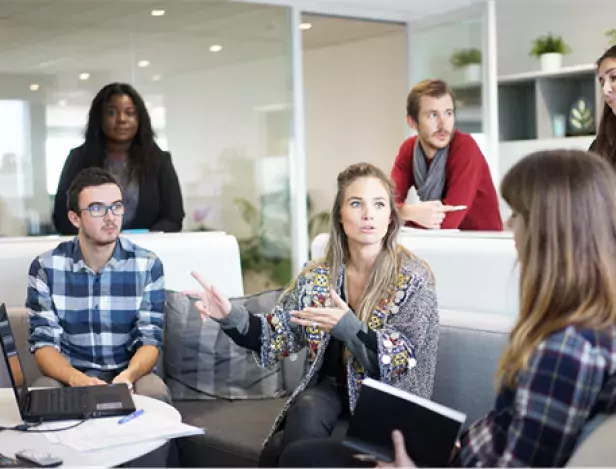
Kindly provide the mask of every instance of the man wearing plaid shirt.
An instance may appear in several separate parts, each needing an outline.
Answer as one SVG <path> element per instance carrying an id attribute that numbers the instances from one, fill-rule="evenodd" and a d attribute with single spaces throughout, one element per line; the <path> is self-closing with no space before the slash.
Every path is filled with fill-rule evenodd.
<path id="1" fill-rule="evenodd" d="M 169 402 L 169 392 L 162 380 L 152 372 L 157 362 L 162 341 L 163 311 L 165 297 L 163 267 L 156 255 L 119 236 L 124 212 L 124 205 L 120 188 L 111 174 L 99 168 L 88 168 L 78 174 L 68 191 L 69 219 L 78 229 L 78 236 L 37 257 L 30 266 L 26 306 L 29 314 L 30 328 L 29 344 L 38 366 L 45 377 L 38 380 L 35 386 L 84 386 L 109 383 L 126 383 L 134 392 Z"/>

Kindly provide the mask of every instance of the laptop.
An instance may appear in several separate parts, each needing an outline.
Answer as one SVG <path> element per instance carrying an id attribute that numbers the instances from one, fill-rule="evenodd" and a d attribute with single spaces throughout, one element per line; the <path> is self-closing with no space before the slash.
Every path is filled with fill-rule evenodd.
<path id="1" fill-rule="evenodd" d="M 16 398 L 21 416 L 24 422 L 37 422 L 72 419 L 81 419 L 125 415 L 132 413 L 136 410 L 129 388 L 125 383 L 79 387 L 69 387 L 57 389 L 39 389 L 29 390 L 25 378 L 6 309 L 5 304 L 0 304 L 0 342 L 6 366 L 6 372 L 9 376 Z"/>

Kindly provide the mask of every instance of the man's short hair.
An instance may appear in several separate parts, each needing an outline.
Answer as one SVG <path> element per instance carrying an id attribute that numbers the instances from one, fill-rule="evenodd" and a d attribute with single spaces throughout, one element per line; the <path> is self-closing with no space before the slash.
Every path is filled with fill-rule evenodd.
<path id="1" fill-rule="evenodd" d="M 99 186 L 107 184 L 113 184 L 120 187 L 113 175 L 104 169 L 96 167 L 91 167 L 82 170 L 76 175 L 67 192 L 68 210 L 80 214 L 79 199 L 80 193 L 86 188 Z"/>
<path id="2" fill-rule="evenodd" d="M 439 98 L 447 94 L 450 95 L 454 104 L 454 111 L 455 109 L 455 94 L 444 81 L 435 79 L 426 79 L 415 85 L 411 90 L 407 98 L 407 116 L 410 117 L 417 122 L 420 110 L 420 102 L 422 97 L 425 96 Z"/>

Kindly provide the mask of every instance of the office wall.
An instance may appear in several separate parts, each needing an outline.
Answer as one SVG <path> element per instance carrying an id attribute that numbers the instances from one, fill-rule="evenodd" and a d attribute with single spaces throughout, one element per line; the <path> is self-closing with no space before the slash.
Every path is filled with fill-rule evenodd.
<path id="1" fill-rule="evenodd" d="M 405 99 L 407 95 L 404 26 L 400 32 L 383 37 L 315 50 L 306 51 L 304 61 L 306 117 L 307 187 L 314 204 L 314 212 L 331 208 L 336 189 L 336 174 L 350 164 L 363 161 L 372 163 L 389 173 L 398 149 L 405 136 Z"/>
<path id="2" fill-rule="evenodd" d="M 593 64 L 609 45 L 604 31 L 616 28 L 616 2 L 612 0 L 554 0 L 536 1 L 522 0 L 515 2 L 511 1 L 497 2 L 497 23 L 498 71 L 499 75 L 539 70 L 540 66 L 539 60 L 529 56 L 532 41 L 537 37 L 549 33 L 560 35 L 572 48 L 572 53 L 564 58 L 563 66 Z"/>
<path id="3" fill-rule="evenodd" d="M 280 178 L 285 174 L 288 150 L 284 145 L 272 145 L 267 127 L 268 116 L 290 112 L 284 72 L 289 65 L 283 58 L 274 58 L 175 77 L 165 84 L 166 135 L 182 185 L 188 215 L 187 229 L 194 225 L 189 214 L 206 201 L 220 203 L 216 211 L 220 217 L 210 222 L 242 236 L 249 227 L 239 218 L 233 199 L 240 197 L 250 198 L 255 194 L 262 194 L 278 190 L 287 182 Z M 370 161 L 389 173 L 398 148 L 405 136 L 405 101 L 406 91 L 403 30 L 400 34 L 307 51 L 304 57 L 304 72 L 306 111 L 307 185 L 314 211 L 329 209 L 335 194 L 337 173 L 353 162 Z"/>

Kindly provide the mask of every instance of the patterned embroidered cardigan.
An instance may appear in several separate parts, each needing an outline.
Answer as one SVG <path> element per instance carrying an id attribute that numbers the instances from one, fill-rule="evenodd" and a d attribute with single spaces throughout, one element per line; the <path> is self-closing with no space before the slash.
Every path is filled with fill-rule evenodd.
<path id="1" fill-rule="evenodd" d="M 377 334 L 379 372 L 381 381 L 426 398 L 431 398 L 437 355 L 439 318 L 433 275 L 425 263 L 404 249 L 399 247 L 399 254 L 402 258 L 401 269 L 395 285 L 391 285 L 386 295 L 368 320 L 367 326 Z M 282 427 L 287 411 L 321 367 L 331 335 L 317 329 L 295 325 L 290 322 L 290 312 L 309 306 L 317 307 L 329 305 L 329 268 L 323 263 L 317 264 L 298 277 L 295 287 L 282 295 L 272 312 L 258 316 L 261 323 L 261 351 L 254 356 L 262 367 L 274 366 L 281 359 L 295 360 L 300 352 L 305 348 L 307 353 L 302 380 L 288 400 L 277 418 L 265 443 Z M 362 380 L 367 375 L 358 360 L 351 355 L 346 362 L 350 412 L 354 411 Z M 336 291 L 340 294 L 344 271 L 344 266 L 337 276 Z"/>

